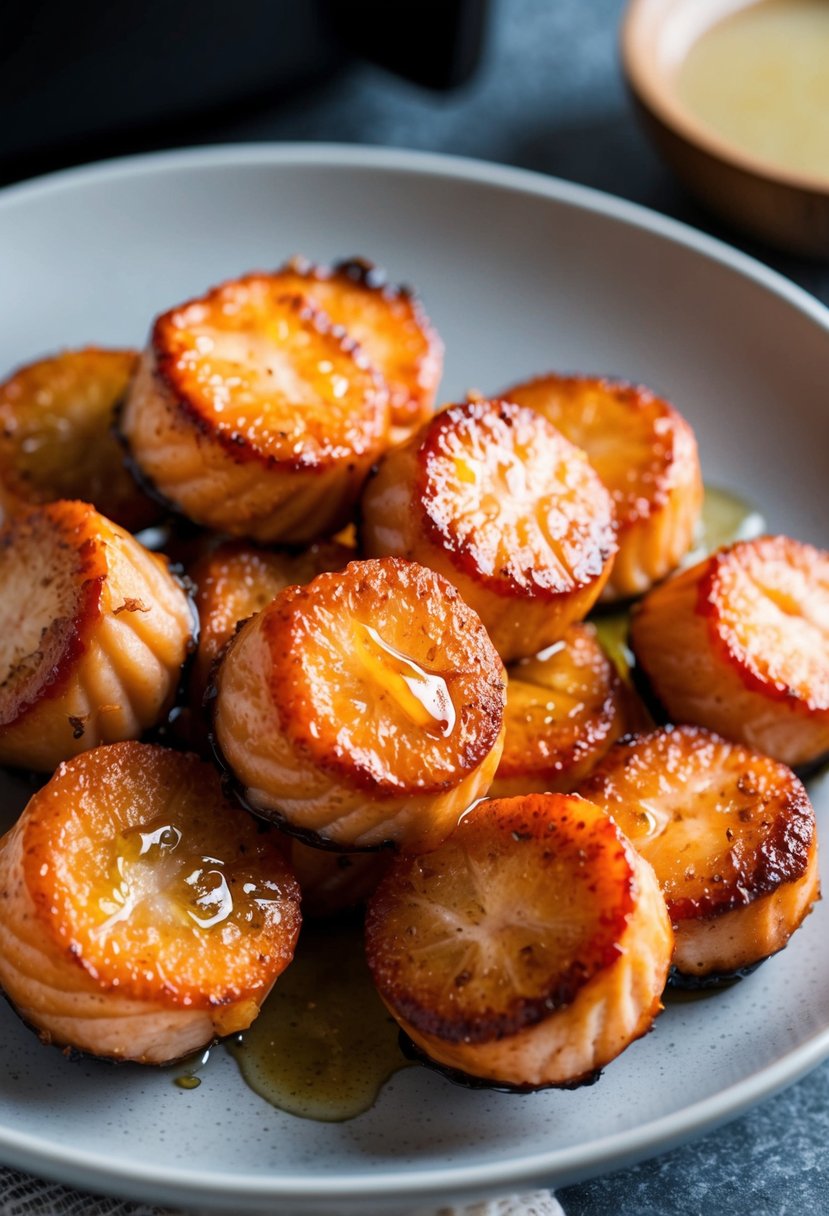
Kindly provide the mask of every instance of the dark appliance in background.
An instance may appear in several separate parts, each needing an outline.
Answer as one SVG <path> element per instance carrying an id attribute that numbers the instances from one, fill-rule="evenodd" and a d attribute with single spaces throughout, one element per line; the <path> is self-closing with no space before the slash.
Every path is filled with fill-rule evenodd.
<path id="1" fill-rule="evenodd" d="M 283 98 L 326 79 L 356 57 L 370 60 L 412 81 L 433 89 L 448 89 L 467 81 L 480 59 L 489 0 L 80 0 L 0 0 L 0 180 L 7 181 L 68 163 L 139 149 L 205 139 L 205 127 L 218 115 Z"/>

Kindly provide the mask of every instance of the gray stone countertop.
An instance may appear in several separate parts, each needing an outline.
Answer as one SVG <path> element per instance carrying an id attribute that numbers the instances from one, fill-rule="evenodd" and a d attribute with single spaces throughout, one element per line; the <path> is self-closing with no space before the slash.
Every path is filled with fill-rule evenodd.
<path id="1" fill-rule="evenodd" d="M 345 141 L 449 152 L 530 168 L 580 182 L 644 204 L 730 241 L 776 268 L 829 304 L 829 266 L 774 253 L 724 229 L 684 194 L 639 132 L 621 77 L 616 43 L 623 0 L 493 0 L 489 45 L 480 71 L 471 83 L 451 95 L 433 95 L 368 66 L 356 66 L 294 100 L 227 122 L 214 122 L 196 137 L 206 142 L 271 139 Z M 802 1081 L 716 1132 L 648 1162 L 559 1192 L 567 1216 L 707 1216 L 718 1211 L 734 1216 L 784 1216 L 829 1212 L 829 1062 Z"/>
<path id="2" fill-rule="evenodd" d="M 307 96 L 240 121 L 211 127 L 210 139 L 332 140 L 422 149 L 477 157 L 546 172 L 629 198 L 726 239 L 779 270 L 829 304 L 829 266 L 778 254 L 724 229 L 687 197 L 640 134 L 619 69 L 617 40 L 623 0 L 494 0 L 488 49 L 478 76 L 460 92 L 436 96 L 368 67 L 355 67 Z M 691 1144 L 637 1166 L 558 1193 L 567 1216 L 704 1216 L 720 1211 L 735 1216 L 784 1216 L 829 1210 L 829 1062 L 806 1079 L 727 1126 Z"/>

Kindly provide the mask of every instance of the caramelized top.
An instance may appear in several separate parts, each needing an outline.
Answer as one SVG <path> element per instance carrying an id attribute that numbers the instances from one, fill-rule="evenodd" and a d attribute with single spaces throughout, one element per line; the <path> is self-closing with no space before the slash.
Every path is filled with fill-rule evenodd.
<path id="1" fill-rule="evenodd" d="M 336 774 L 340 780 L 387 794 L 451 789 L 489 754 L 502 728 L 505 671 L 479 618 L 443 578 L 414 563 L 393 558 L 351 563 L 342 573 L 322 574 L 305 587 L 288 587 L 260 616 L 271 653 L 270 689 L 284 732 L 315 764 Z"/>
<path id="2" fill-rule="evenodd" d="M 254 458 L 294 468 L 315 468 L 379 451 L 387 435 L 389 423 L 388 393 L 353 340 L 344 335 L 308 300 L 286 294 L 279 275 L 252 274 L 217 287 L 204 296 L 158 317 L 151 337 L 159 374 L 177 403 L 200 428 L 223 444 L 235 460 Z"/>
<path id="3" fill-rule="evenodd" d="M 739 664 L 747 686 L 758 684 L 763 691 L 774 690 L 781 699 L 795 697 L 815 710 L 829 710 L 829 553 L 783 536 L 769 536 L 737 543 L 715 554 L 703 569 L 696 610 L 709 618 L 715 641 Z"/>
<path id="4" fill-rule="evenodd" d="M 601 810 L 575 795 L 534 794 L 522 797 L 481 802 L 464 817 L 452 836 L 435 851 L 420 857 L 397 856 L 370 902 L 366 927 L 367 958 L 380 992 L 418 1031 L 450 1041 L 484 1042 L 531 1027 L 573 1001 L 581 988 L 618 958 L 629 915 L 634 909 L 636 888 L 631 855 L 616 826 Z"/>
<path id="5" fill-rule="evenodd" d="M 612 496 L 620 530 L 649 515 L 664 502 L 679 479 L 695 478 L 701 491 L 696 442 L 690 427 L 674 407 L 644 387 L 604 378 L 547 374 L 514 386 L 504 392 L 504 398 L 540 412 L 573 443 L 582 448 Z"/>
<path id="6" fill-rule="evenodd" d="M 101 595 L 107 571 L 106 557 L 97 535 L 98 514 L 87 503 L 55 502 L 12 519 L 0 533 L 0 585 L 5 589 L 0 598 L 0 727 L 16 720 L 42 697 L 56 694 L 63 690 L 76 658 L 82 653 L 101 611 Z"/>
<path id="7" fill-rule="evenodd" d="M 569 627 L 563 638 L 536 656 L 516 662 L 510 666 L 505 720 L 507 727 L 504 749 L 498 772 L 499 776 L 538 772 L 558 773 L 572 765 L 580 754 L 594 748 L 610 735 L 618 719 L 621 682 L 614 666 L 599 645 L 593 625 L 577 624 Z"/>
<path id="8" fill-rule="evenodd" d="M 60 766 L 49 783 L 33 797 L 25 813 L 25 875 L 29 892 L 52 933 L 105 989 L 120 989 L 125 996 L 196 1008 L 216 1006 L 264 991 L 290 961 L 299 927 L 299 886 L 285 862 L 279 838 L 225 798 L 217 772 L 193 756 L 134 741 L 93 749 Z"/>
<path id="9" fill-rule="evenodd" d="M 586 797 L 607 809 L 637 849 L 653 866 L 661 885 L 673 920 L 713 916 L 747 904 L 784 883 L 798 880 L 806 871 L 815 835 L 814 813 L 803 785 L 785 765 L 742 746 L 728 742 L 697 726 L 676 726 L 630 737 L 615 745 L 580 788 Z"/>
<path id="10" fill-rule="evenodd" d="M 382 271 L 365 260 L 355 259 L 338 263 L 330 267 L 316 266 L 303 259 L 294 259 L 275 276 L 288 294 L 303 296 L 318 305 L 336 326 L 340 326 L 357 342 L 388 385 L 393 421 L 396 426 L 416 425 L 431 408 L 442 371 L 443 345 L 416 296 L 407 289 L 388 284 Z"/>
<path id="11" fill-rule="evenodd" d="M 335 541 L 315 544 L 299 554 L 267 550 L 243 541 L 231 541 L 223 544 L 201 557 L 189 572 L 197 589 L 195 598 L 200 622 L 198 664 L 205 681 L 211 664 L 234 633 L 238 624 L 262 609 L 288 585 L 306 583 L 323 571 L 343 568 L 353 556 L 353 551 Z"/>
<path id="12" fill-rule="evenodd" d="M 583 454 L 534 411 L 507 402 L 478 400 L 452 406 L 437 415 L 417 438 L 420 475 L 418 498 L 426 530 L 460 569 L 500 594 L 548 598 L 595 582 L 616 547 L 612 504 L 608 494 Z"/>
<path id="13" fill-rule="evenodd" d="M 125 393 L 137 363 L 137 353 L 131 350 L 106 350 L 92 347 L 61 353 L 21 368 L 0 386 L 0 480 L 19 500 L 33 504 L 80 497 L 93 502 L 105 515 L 134 530 L 146 526 L 158 516 L 158 509 L 142 494 L 124 465 L 122 448 L 111 432 L 117 407 Z"/>

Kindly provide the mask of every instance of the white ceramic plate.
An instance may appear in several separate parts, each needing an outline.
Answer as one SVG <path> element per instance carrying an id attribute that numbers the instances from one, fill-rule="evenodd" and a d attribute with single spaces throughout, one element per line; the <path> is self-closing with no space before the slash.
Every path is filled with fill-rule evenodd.
<path id="1" fill-rule="evenodd" d="M 319 146 L 264 146 L 167 154 L 74 171 L 6 191 L 0 199 L 0 369 L 68 344 L 142 342 L 153 313 L 244 269 L 273 266 L 297 250 L 318 260 L 361 252 L 419 288 L 448 348 L 444 398 L 475 386 L 492 391 L 532 372 L 561 368 L 607 371 L 643 380 L 673 398 L 698 432 L 707 479 L 742 492 L 763 508 L 772 527 L 824 544 L 829 472 L 829 315 L 813 299 L 754 262 L 705 237 L 646 211 L 568 184 L 517 171 L 427 155 Z M 723 1120 L 804 1073 L 829 1054 L 829 970 L 825 963 L 829 902 L 815 912 L 789 949 L 747 981 L 714 998 L 671 1007 L 646 1039 L 634 1045 L 593 1088 L 520 1097 L 465 1091 L 420 1068 L 397 1074 L 371 1112 L 342 1125 L 306 1122 L 272 1109 L 243 1085 L 232 1060 L 220 1053 L 197 1091 L 182 1092 L 165 1073 L 68 1061 L 41 1046 L 7 1009 L 0 1009 L 0 1160 L 77 1184 L 165 1201 L 280 1213 L 397 1211 L 437 1200 L 512 1189 L 539 1181 L 560 1184 L 652 1154 Z M 827 812 L 829 782 L 812 794 Z"/>

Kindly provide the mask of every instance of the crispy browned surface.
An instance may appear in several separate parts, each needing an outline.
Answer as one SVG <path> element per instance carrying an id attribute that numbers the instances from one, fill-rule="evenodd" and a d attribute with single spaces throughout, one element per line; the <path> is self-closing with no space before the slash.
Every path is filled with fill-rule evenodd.
<path id="1" fill-rule="evenodd" d="M 116 409 L 125 394 L 139 357 L 136 351 L 88 348 L 63 352 L 22 367 L 0 386 L 0 483 L 22 506 L 78 497 L 93 503 L 101 512 L 132 531 L 145 527 L 159 517 L 159 508 L 140 490 L 125 466 L 123 450 L 112 433 Z"/>
<path id="2" fill-rule="evenodd" d="M 536 412 L 506 402 L 474 400 L 443 410 L 408 443 L 387 453 L 365 490 L 362 505 L 362 537 L 366 553 L 405 556 L 436 569 L 456 585 L 467 602 L 479 613 L 504 661 L 533 654 L 560 637 L 569 623 L 585 616 L 605 585 L 616 549 L 611 498 L 583 455 Z"/>
<path id="3" fill-rule="evenodd" d="M 786 884 L 796 883 L 807 871 L 816 833 L 814 812 L 802 783 L 786 766 L 698 727 L 677 725 L 618 742 L 580 788 L 585 797 L 608 810 L 639 852 L 651 863 L 662 886 L 673 921 L 718 916 L 744 906 Z"/>
<path id="4" fill-rule="evenodd" d="M 195 619 L 189 598 L 170 573 L 165 559 L 144 549 L 135 538 L 84 503 L 62 501 L 31 509 L 27 515 L 16 515 L 0 535 L 0 751 L 1 762 L 50 772 L 61 760 L 100 743 L 135 737 L 158 722 L 171 704 L 183 664 L 193 642 Z"/>
<path id="5" fill-rule="evenodd" d="M 188 571 L 197 588 L 195 598 L 200 624 L 199 642 L 194 671 L 194 683 L 203 692 L 213 662 L 234 633 L 238 623 L 264 608 L 286 586 L 306 583 L 323 571 L 341 569 L 353 558 L 353 550 L 334 542 L 315 544 L 300 553 L 266 550 L 241 541 L 231 541 L 220 545 L 202 556 Z"/>
<path id="6" fill-rule="evenodd" d="M 306 544 L 334 533 L 348 523 L 371 464 L 390 441 L 389 391 L 353 341 L 308 300 L 284 295 L 273 275 L 252 274 L 227 283 L 157 319 L 122 412 L 120 426 L 135 465 L 159 495 L 198 525 L 265 543 Z"/>
<path id="7" fill-rule="evenodd" d="M 304 299 L 286 294 L 278 275 L 252 274 L 223 284 L 204 295 L 157 318 L 151 338 L 159 380 L 164 384 L 183 419 L 223 447 L 234 461 L 251 460 L 296 469 L 320 468 L 377 450 L 389 424 L 387 393 L 353 341 L 333 330 L 325 315 Z"/>
<path id="8" fill-rule="evenodd" d="M 443 344 L 416 296 L 408 289 L 389 285 L 382 271 L 365 260 L 354 259 L 327 266 L 314 265 L 303 259 L 295 259 L 274 276 L 287 293 L 310 299 L 323 310 L 335 325 L 340 326 L 357 342 L 388 385 L 393 425 L 408 432 L 430 416 L 442 370 Z"/>
<path id="9" fill-rule="evenodd" d="M 32 798 L 24 815 L 25 882 L 48 935 L 104 989 L 137 999 L 193 1009 L 219 1006 L 264 993 L 292 958 L 299 927 L 299 887 L 285 861 L 280 843 L 224 797 L 216 771 L 193 756 L 131 741 L 89 751 L 60 767 L 50 782 Z"/>
<path id="10" fill-rule="evenodd" d="M 382 996 L 403 1019 L 421 1032 L 450 1042 L 485 1043 L 538 1024 L 573 1002 L 582 988 L 619 958 L 619 946 L 634 906 L 636 886 L 629 851 L 613 822 L 595 807 L 574 796 L 533 794 L 522 798 L 486 801 L 470 811 L 444 845 L 423 857 L 397 857 L 369 903 L 366 927 L 367 961 Z"/>
<path id="11" fill-rule="evenodd" d="M 570 626 L 561 640 L 537 656 L 519 661 L 510 666 L 505 719 L 507 727 L 504 750 L 491 793 L 496 797 L 535 791 L 570 792 L 627 727 L 626 695 L 616 669 L 599 645 L 593 625 L 578 624 Z"/>
<path id="12" fill-rule="evenodd" d="M 425 568 L 396 558 L 353 562 L 342 572 L 321 574 L 305 587 L 291 586 L 238 630 L 213 675 L 211 707 L 214 745 L 246 805 L 308 842 L 345 853 L 389 845 L 424 852 L 446 839 L 468 807 L 489 790 L 503 747 L 504 669 L 479 619 L 447 582 Z"/>
<path id="13" fill-rule="evenodd" d="M 809 709 L 829 714 L 829 553 L 783 536 L 769 537 L 739 543 L 712 558 L 699 587 L 697 611 L 708 617 L 721 652 L 740 667 L 744 681 L 765 694 L 782 699 L 794 698 Z"/>
<path id="14" fill-rule="evenodd" d="M 694 432 L 673 406 L 644 387 L 604 378 L 550 374 L 529 380 L 505 391 L 503 397 L 539 411 L 570 440 L 582 448 L 613 497 L 618 528 L 619 551 L 603 599 L 638 596 L 671 571 L 691 546 L 702 506 L 703 486 Z"/>
<path id="15" fill-rule="evenodd" d="M 639 663 L 673 719 L 699 723 L 793 765 L 815 760 L 829 748 L 829 553 L 778 535 L 740 542 L 724 549 L 649 593 L 633 614 L 630 637 Z"/>
<path id="16" fill-rule="evenodd" d="M 271 669 L 265 674 L 281 729 L 299 753 L 338 778 L 376 792 L 435 791 L 450 788 L 477 766 L 492 749 L 502 728 L 504 694 L 504 669 L 482 625 L 453 588 L 432 571 L 396 558 L 351 563 L 343 572 L 320 575 L 305 587 L 289 587 L 262 613 L 263 628 L 271 656 Z"/>
<path id="17" fill-rule="evenodd" d="M 612 513 L 605 492 L 580 452 L 531 411 L 503 402 L 471 401 L 441 412 L 425 431 L 418 453 L 420 476 L 417 495 L 424 527 L 460 568 L 499 594 L 551 598 L 597 581 L 615 547 Z"/>
<path id="18" fill-rule="evenodd" d="M 700 508 L 702 490 L 696 444 L 692 430 L 674 406 L 645 387 L 603 377 L 571 376 L 549 373 L 510 387 L 501 394 L 504 399 L 535 409 L 545 417 L 572 442 L 585 451 L 591 463 L 613 497 L 620 533 L 665 503 L 678 484 L 696 495 Z"/>
<path id="19" fill-rule="evenodd" d="M 0 618 L 0 727 L 16 721 L 43 698 L 54 697 L 63 690 L 78 657 L 83 651 L 101 613 L 101 594 L 107 571 L 105 554 L 94 531 L 95 513 L 83 503 L 57 502 L 13 519 L 0 533 Z"/>

